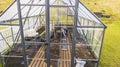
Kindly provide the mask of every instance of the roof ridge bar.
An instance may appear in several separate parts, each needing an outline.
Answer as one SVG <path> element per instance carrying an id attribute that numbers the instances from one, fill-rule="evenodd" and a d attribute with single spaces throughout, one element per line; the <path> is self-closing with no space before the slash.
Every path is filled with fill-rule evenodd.
<path id="1" fill-rule="evenodd" d="M 51 7 L 75 7 L 75 5 L 48 5 Z M 44 4 L 21 4 L 21 6 L 47 6 Z"/>

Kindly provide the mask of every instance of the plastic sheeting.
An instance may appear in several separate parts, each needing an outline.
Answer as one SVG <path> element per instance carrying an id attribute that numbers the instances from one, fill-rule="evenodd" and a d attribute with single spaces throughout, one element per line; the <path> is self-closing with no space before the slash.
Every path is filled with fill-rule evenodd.
<path id="1" fill-rule="evenodd" d="M 76 66 L 74 67 L 85 67 L 86 61 L 82 61 L 81 59 L 76 59 Z"/>

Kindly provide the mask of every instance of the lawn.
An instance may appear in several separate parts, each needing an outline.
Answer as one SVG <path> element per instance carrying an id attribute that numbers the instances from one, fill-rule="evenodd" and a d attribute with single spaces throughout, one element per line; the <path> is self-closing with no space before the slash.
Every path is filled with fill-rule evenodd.
<path id="1" fill-rule="evenodd" d="M 0 60 L 0 67 L 2 67 L 2 63 L 1 65 L 2 62 Z"/>
<path id="2" fill-rule="evenodd" d="M 101 59 L 100 67 L 119 67 L 120 65 L 120 44 L 119 46 L 120 42 L 120 22 L 114 22 L 116 23 L 108 24 L 107 25 L 108 28 L 107 28 L 104 42 L 103 47 Z"/>
<path id="3" fill-rule="evenodd" d="M 8 8 L 8 5 L 12 4 L 10 3 L 14 1 L 12 0 L 0 0 L 0 13 L 2 13 L 6 8 L 7 6 Z"/>

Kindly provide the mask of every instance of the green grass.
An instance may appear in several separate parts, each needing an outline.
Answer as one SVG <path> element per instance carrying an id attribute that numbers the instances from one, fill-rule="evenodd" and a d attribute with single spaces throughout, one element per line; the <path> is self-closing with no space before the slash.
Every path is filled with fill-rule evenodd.
<path id="1" fill-rule="evenodd" d="M 11 3 L 12 2 L 14 1 L 12 0 L 0 0 L 0 13 L 2 13 Z"/>
<path id="2" fill-rule="evenodd" d="M 0 67 L 2 67 L 2 64 L 0 60 Z"/>
<path id="3" fill-rule="evenodd" d="M 120 44 L 119 46 L 120 42 L 120 23 L 118 22 L 110 24 L 107 25 L 108 27 L 106 31 L 105 40 L 104 41 L 102 53 L 100 65 L 100 67 L 119 67 L 120 65 Z"/>
<path id="4" fill-rule="evenodd" d="M 115 1 L 117 0 L 81 0 L 84 4 L 88 6 L 92 11 L 97 12 L 102 12 L 103 14 L 107 14 L 111 15 L 111 17 L 113 21 L 120 20 L 120 14 L 119 16 L 120 12 L 119 10 L 120 10 L 119 6 L 120 4 L 120 0 Z"/>

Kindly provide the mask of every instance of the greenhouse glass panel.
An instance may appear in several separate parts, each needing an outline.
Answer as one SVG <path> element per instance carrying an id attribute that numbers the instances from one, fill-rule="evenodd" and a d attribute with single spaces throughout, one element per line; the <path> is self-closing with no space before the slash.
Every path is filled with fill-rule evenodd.
<path id="1" fill-rule="evenodd" d="M 2 65 L 2 67 L 75 67 L 79 66 L 86 67 L 98 67 L 100 59 L 103 41 L 106 27 L 102 22 L 102 21 L 97 18 L 81 1 L 77 0 L 16 0 L 1 14 L 0 19 L 0 62 Z"/>

